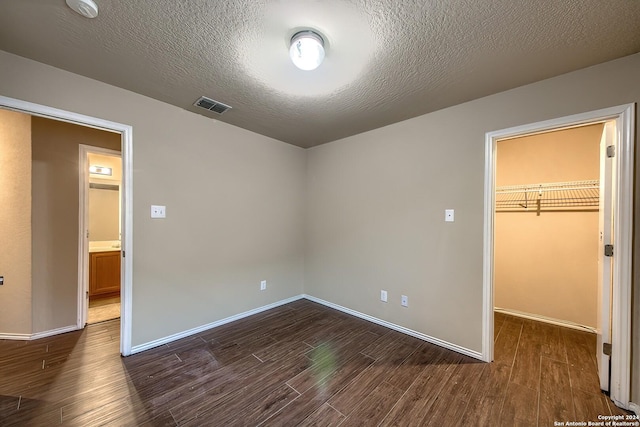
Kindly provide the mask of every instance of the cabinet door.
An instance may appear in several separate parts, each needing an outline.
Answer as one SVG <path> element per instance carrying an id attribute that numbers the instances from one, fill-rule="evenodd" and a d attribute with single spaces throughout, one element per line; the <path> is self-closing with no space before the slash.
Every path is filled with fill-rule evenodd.
<path id="1" fill-rule="evenodd" d="M 90 296 L 101 295 L 120 292 L 120 251 L 110 251 L 108 252 L 96 252 L 90 254 Z"/>

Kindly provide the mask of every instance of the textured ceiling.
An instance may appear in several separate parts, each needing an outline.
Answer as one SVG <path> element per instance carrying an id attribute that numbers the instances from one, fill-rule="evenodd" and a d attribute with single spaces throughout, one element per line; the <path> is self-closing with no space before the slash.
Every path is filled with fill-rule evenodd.
<path id="1" fill-rule="evenodd" d="M 640 0 L 344 0 L 265 0 L 121 1 L 95 0 L 100 9 L 98 17 L 90 20 L 74 13 L 62 0 L 1 0 L 0 5 L 0 49 L 120 87 L 199 113 L 192 105 L 201 94 L 230 105 L 234 108 L 221 116 L 202 110 L 203 115 L 302 147 L 310 147 L 467 101 L 640 51 Z M 288 40 L 297 29 L 311 27 L 323 33 L 328 45 L 325 62 L 315 71 L 299 71 L 288 58 Z"/>

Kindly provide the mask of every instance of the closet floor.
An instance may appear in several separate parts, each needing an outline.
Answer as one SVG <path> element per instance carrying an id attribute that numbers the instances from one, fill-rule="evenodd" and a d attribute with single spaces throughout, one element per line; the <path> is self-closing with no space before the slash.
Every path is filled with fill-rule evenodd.
<path id="1" fill-rule="evenodd" d="M 498 371 L 503 370 L 504 401 L 501 412 L 503 421 L 511 417 L 516 420 L 516 425 L 536 425 L 532 420 L 537 420 L 537 426 L 553 426 L 555 421 L 560 422 L 574 421 L 583 422 L 599 422 L 598 415 L 625 415 L 630 413 L 619 408 L 600 390 L 596 356 L 596 334 L 557 326 L 503 314 L 495 312 L 494 323 L 495 344 L 494 351 L 494 369 Z"/>

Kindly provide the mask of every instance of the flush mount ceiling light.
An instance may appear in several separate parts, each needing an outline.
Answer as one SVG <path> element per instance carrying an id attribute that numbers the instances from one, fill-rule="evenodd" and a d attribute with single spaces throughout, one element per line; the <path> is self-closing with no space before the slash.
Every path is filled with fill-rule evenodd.
<path id="1" fill-rule="evenodd" d="M 79 14 L 87 18 L 93 18 L 97 17 L 98 13 L 98 7 L 96 3 L 92 0 L 66 0 L 66 4 L 73 10 Z"/>
<path id="2" fill-rule="evenodd" d="M 325 55 L 323 38 L 316 32 L 311 30 L 306 30 L 295 33 L 291 40 L 289 54 L 292 61 L 299 69 L 307 71 L 316 69 L 322 62 Z"/>

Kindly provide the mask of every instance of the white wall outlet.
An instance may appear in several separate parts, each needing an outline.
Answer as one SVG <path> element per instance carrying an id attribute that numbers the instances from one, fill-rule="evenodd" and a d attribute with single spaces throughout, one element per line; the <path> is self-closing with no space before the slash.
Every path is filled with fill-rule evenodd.
<path id="1" fill-rule="evenodd" d="M 408 297 L 409 296 L 403 295 L 401 297 L 401 305 L 404 307 L 408 307 Z"/>
<path id="2" fill-rule="evenodd" d="M 454 209 L 446 209 L 445 212 L 445 222 L 454 222 Z"/>
<path id="3" fill-rule="evenodd" d="M 380 300 L 384 302 L 386 302 L 388 301 L 387 297 L 388 299 L 387 291 L 385 290 L 381 290 L 380 296 Z"/>
<path id="4" fill-rule="evenodd" d="M 267 286 L 267 282 L 266 280 L 262 280 L 260 283 L 260 290 L 262 291 L 266 290 Z"/>
<path id="5" fill-rule="evenodd" d="M 166 206 L 155 205 L 151 205 L 151 218 L 166 218 Z"/>

